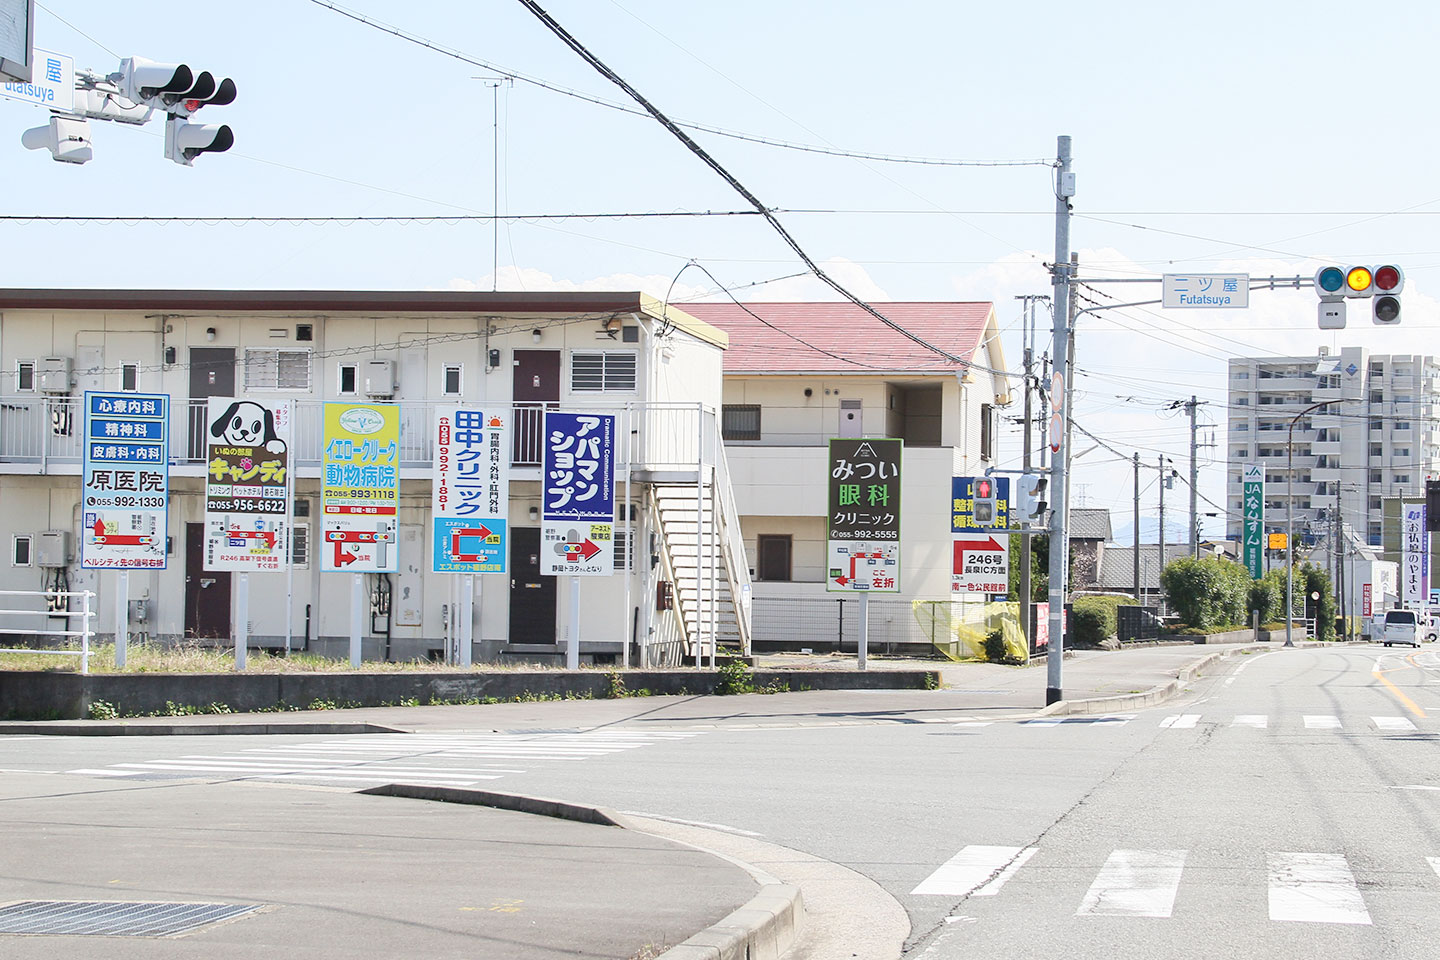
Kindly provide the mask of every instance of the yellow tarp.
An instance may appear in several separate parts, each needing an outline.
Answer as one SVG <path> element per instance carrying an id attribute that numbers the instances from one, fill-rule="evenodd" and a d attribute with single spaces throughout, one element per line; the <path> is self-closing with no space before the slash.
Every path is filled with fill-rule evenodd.
<path id="1" fill-rule="evenodd" d="M 926 635 L 932 637 L 936 651 L 951 660 L 992 659 L 1027 660 L 1029 654 L 1028 645 L 1020 624 L 1019 604 L 1015 602 L 990 602 L 920 601 L 912 601 L 913 613 Z M 998 651 L 987 648 L 987 638 L 998 631 L 1004 654 L 990 656 Z"/>

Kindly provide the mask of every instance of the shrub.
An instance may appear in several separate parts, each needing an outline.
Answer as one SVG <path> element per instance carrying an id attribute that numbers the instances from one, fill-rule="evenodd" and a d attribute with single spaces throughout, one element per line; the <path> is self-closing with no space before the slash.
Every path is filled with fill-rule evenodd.
<path id="1" fill-rule="evenodd" d="M 717 678 L 714 694 L 719 695 L 728 695 L 750 693 L 755 689 L 749 673 L 749 667 L 744 661 L 736 659 L 722 664 L 717 668 Z"/>
<path id="2" fill-rule="evenodd" d="M 1136 601 L 1132 598 L 1114 596 L 1079 597 L 1073 602 L 1071 636 L 1075 647 L 1095 647 L 1108 638 L 1116 634 L 1118 629 L 1118 607 L 1124 605 L 1135 605 Z"/>
<path id="3" fill-rule="evenodd" d="M 1185 557 L 1171 562 L 1162 570 L 1161 583 L 1168 601 L 1188 626 L 1203 628 L 1246 622 L 1251 580 L 1245 568 L 1230 560 L 1214 557 L 1199 558 Z"/>

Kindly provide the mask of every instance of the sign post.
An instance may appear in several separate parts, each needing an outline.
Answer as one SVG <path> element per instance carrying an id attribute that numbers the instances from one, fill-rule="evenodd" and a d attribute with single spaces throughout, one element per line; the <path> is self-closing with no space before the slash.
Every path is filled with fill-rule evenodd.
<path id="1" fill-rule="evenodd" d="M 827 592 L 858 592 L 860 596 L 860 632 L 857 653 L 859 669 L 865 669 L 868 641 L 868 597 L 871 592 L 892 593 L 900 592 L 900 543 L 902 443 L 901 439 L 832 438 L 829 445 L 830 459 L 827 523 Z"/>
<path id="2" fill-rule="evenodd" d="M 614 572 L 615 481 L 614 464 L 616 416 L 610 415 L 565 413 L 546 410 L 543 422 L 541 573 L 549 576 L 570 576 L 570 634 L 566 648 L 567 669 L 578 669 L 582 618 L 579 606 L 580 576 L 612 576 Z"/>
<path id="3" fill-rule="evenodd" d="M 455 634 L 458 645 L 448 660 L 465 668 L 472 664 L 475 574 L 508 572 L 508 432 L 505 418 L 470 405 L 436 407 L 434 422 L 434 457 L 432 469 L 432 573 L 456 573 L 461 594 L 457 606 L 458 629 Z"/>
<path id="4" fill-rule="evenodd" d="M 321 572 L 350 572 L 352 576 L 350 659 L 352 668 L 359 668 L 362 657 L 361 641 L 364 613 L 364 573 L 398 573 L 398 514 L 400 417 L 397 403 L 358 404 L 327 402 L 324 407 L 325 424 L 322 487 L 322 527 Z"/>
<path id="5" fill-rule="evenodd" d="M 1243 531 L 1243 552 L 1247 569 L 1253 579 L 1258 579 L 1263 576 L 1264 556 L 1264 469 L 1260 463 L 1246 464 L 1243 471 L 1243 502 L 1244 508 Z"/>
<path id="6" fill-rule="evenodd" d="M 115 569 L 123 572 L 117 583 L 116 640 L 116 664 L 123 669 L 128 645 L 128 579 L 123 570 L 167 568 L 166 542 L 168 527 L 168 449 L 169 395 L 88 392 L 84 394 L 84 448 L 82 483 L 81 569 Z"/>

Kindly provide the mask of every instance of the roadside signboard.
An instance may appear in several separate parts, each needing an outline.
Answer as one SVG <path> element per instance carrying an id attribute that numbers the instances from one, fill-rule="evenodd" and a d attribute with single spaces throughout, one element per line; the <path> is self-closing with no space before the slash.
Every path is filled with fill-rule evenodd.
<path id="1" fill-rule="evenodd" d="M 289 450 L 293 420 L 292 402 L 211 397 L 207 402 L 206 435 L 207 440 L 204 569 L 215 571 L 269 572 L 285 570 L 288 565 Z"/>
<path id="2" fill-rule="evenodd" d="M 82 485 L 81 567 L 89 569 L 165 569 L 167 562 L 169 396 L 160 394 L 86 392 L 84 396 L 84 449 Z"/>
<path id="3" fill-rule="evenodd" d="M 614 474 L 615 416 L 545 411 L 543 425 L 544 446 L 541 479 L 542 493 L 541 574 L 552 576 L 611 576 L 614 570 L 615 478 Z"/>
<path id="4" fill-rule="evenodd" d="M 1277 550 L 1282 551 L 1288 549 L 1288 534 L 1283 532 L 1273 532 L 1266 535 L 1267 548 L 1270 550 Z"/>
<path id="5" fill-rule="evenodd" d="M 1426 507 L 1425 503 L 1403 503 L 1401 536 L 1402 556 L 1400 571 L 1402 605 L 1408 607 L 1424 605 L 1429 595 L 1428 557 L 1427 540 L 1425 531 Z"/>
<path id="6" fill-rule="evenodd" d="M 328 572 L 398 572 L 398 509 L 400 438 L 399 405 L 391 403 L 360 404 L 328 402 L 324 405 L 324 444 L 322 486 L 322 529 L 321 570 Z"/>
<path id="7" fill-rule="evenodd" d="M 973 485 L 976 477 L 952 477 L 951 494 L 951 506 L 952 534 L 958 534 L 980 529 L 973 519 Z M 990 477 L 995 486 L 996 496 L 995 527 L 1009 527 L 1010 484 L 1010 478 L 1003 476 Z"/>
<path id="8" fill-rule="evenodd" d="M 982 537 L 973 536 L 954 536 L 953 545 L 952 593 L 986 597 L 996 594 L 1004 594 L 1009 591 L 1008 538 Z"/>
<path id="9" fill-rule="evenodd" d="M 1243 551 L 1245 565 L 1252 578 L 1259 579 L 1264 574 L 1264 538 L 1263 534 L 1264 504 L 1264 471 L 1261 463 L 1246 464 L 1243 471 Z M 1275 549 L 1273 542 L 1269 548 Z"/>
<path id="10" fill-rule="evenodd" d="M 865 591 L 893 593 L 900 592 L 900 544 L 902 440 L 894 439 L 831 438 L 827 528 L 827 592 Z"/>
<path id="11" fill-rule="evenodd" d="M 1248 274 L 1162 274 L 1162 307 L 1169 308 L 1248 308 Z"/>
<path id="12" fill-rule="evenodd" d="M 33 70 L 29 82 L 6 82 L 0 85 L 0 96 L 30 103 L 63 112 L 69 112 L 73 109 L 74 91 L 74 62 L 72 57 L 38 49 L 34 50 Z M 5 33 L 4 3 L 0 1 L 0 37 Z M 0 41 L 0 51 L 5 45 Z"/>
<path id="13" fill-rule="evenodd" d="M 479 407 L 461 405 L 436 407 L 434 423 L 434 456 L 432 478 L 432 571 L 438 573 L 506 573 L 508 569 L 507 513 L 509 504 L 507 415 L 487 414 Z"/>
<path id="14" fill-rule="evenodd" d="M 1367 618 L 1373 616 L 1373 603 L 1372 584 L 1366 583 L 1362 585 L 1362 617 Z"/>

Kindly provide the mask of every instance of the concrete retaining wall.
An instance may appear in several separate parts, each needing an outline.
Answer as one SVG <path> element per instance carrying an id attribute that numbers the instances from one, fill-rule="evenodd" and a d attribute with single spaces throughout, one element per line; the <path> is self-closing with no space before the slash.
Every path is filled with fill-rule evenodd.
<path id="1" fill-rule="evenodd" d="M 303 709 L 318 701 L 339 705 L 379 706 L 413 699 L 421 703 L 492 699 L 504 701 L 524 696 L 605 697 L 611 690 L 606 671 L 586 670 L 575 673 L 558 671 L 235 674 L 124 674 L 83 676 L 72 673 L 0 671 L 0 719 L 79 719 L 88 717 L 91 704 L 100 700 L 112 705 L 124 716 L 164 713 L 168 703 L 198 708 L 221 703 L 232 712 L 253 712 L 283 705 Z M 938 689 L 939 674 L 925 670 L 858 671 L 854 670 L 752 670 L 748 676 L 757 687 L 778 683 L 795 690 L 880 689 Z M 714 694 L 720 676 L 709 669 L 670 671 L 620 671 L 627 691 L 649 690 L 652 695 Z"/>

